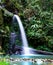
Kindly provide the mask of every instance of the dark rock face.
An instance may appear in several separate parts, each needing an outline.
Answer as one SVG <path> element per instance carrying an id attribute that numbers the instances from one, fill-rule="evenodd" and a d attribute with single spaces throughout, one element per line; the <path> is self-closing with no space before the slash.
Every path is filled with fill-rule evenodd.
<path id="1" fill-rule="evenodd" d="M 9 54 L 16 54 L 20 55 L 22 51 L 22 48 L 17 45 L 15 45 L 15 44 L 11 46 L 13 47 L 9 49 Z"/>

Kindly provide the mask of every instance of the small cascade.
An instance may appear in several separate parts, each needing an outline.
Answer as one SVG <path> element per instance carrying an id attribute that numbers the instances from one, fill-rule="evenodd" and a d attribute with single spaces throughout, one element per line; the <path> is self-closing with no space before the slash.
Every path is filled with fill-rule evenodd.
<path id="1" fill-rule="evenodd" d="M 1 0 L 0 1 L 1 3 Z"/>
<path id="2" fill-rule="evenodd" d="M 16 38 L 17 34 L 16 36 L 15 32 L 11 32 L 10 37 L 10 48 L 12 48 L 12 47 L 15 43 Z"/>

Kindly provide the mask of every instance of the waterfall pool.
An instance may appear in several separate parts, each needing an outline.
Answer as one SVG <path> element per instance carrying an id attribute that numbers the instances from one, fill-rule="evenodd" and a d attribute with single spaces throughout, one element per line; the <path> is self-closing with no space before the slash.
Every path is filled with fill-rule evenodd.
<path id="1" fill-rule="evenodd" d="M 53 55 L 41 55 L 37 54 L 36 56 L 36 54 L 34 55 L 29 56 L 31 55 L 13 55 L 7 56 L 9 55 L 5 56 L 0 56 L 0 61 L 1 59 L 1 57 L 6 59 L 6 62 L 10 62 L 10 65 L 53 65 Z M 0 65 L 1 65 L 1 64 L 0 63 Z M 7 65 L 8 65 L 8 64 L 7 63 Z"/>
<path id="2" fill-rule="evenodd" d="M 20 56 L 15 55 L 15 56 L 13 55 L 10 57 L 14 59 L 14 63 L 12 60 L 10 63 L 10 65 L 53 65 L 53 60 L 52 62 L 53 56 L 49 55 L 40 55 L 36 54 L 38 55 L 30 55 L 32 56 L 28 55 L 30 56 L 26 55 L 18 55 Z"/>

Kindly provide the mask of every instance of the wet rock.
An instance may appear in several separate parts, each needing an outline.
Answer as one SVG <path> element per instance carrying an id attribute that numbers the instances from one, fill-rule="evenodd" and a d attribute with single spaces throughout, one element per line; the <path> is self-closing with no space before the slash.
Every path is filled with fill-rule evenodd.
<path id="1" fill-rule="evenodd" d="M 17 45 L 14 44 L 12 47 L 11 49 L 10 47 L 9 54 L 15 54 L 20 55 L 22 51 L 22 48 Z"/>

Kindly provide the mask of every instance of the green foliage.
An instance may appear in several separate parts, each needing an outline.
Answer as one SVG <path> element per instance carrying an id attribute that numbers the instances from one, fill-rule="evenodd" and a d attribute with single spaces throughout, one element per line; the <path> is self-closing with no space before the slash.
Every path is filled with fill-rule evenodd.
<path id="1" fill-rule="evenodd" d="M 0 60 L 0 65 L 9 65 L 9 63 L 1 61 Z"/>
<path id="2" fill-rule="evenodd" d="M 6 61 L 6 58 L 0 58 L 0 65 L 9 65 L 11 63 L 8 61 Z"/>
<path id="3" fill-rule="evenodd" d="M 53 19 L 52 15 L 53 17 L 52 7 L 51 9 L 52 6 L 50 8 L 51 2 L 50 0 L 32 0 L 34 1 L 30 0 L 28 2 L 28 4 L 27 8 L 24 13 L 25 14 L 25 18 L 26 16 L 28 23 L 27 21 L 25 26 L 27 27 L 24 27 L 28 30 L 26 32 L 28 37 L 29 43 L 29 45 L 34 47 L 35 48 L 48 51 L 52 51 L 53 43 L 52 39 L 53 41 Z M 49 37 L 51 38 L 48 38 Z M 33 44 L 32 45 L 32 43 L 33 43 Z"/>
<path id="4" fill-rule="evenodd" d="M 13 14 L 15 10 L 15 8 L 18 12 L 17 13 L 20 17 L 22 20 L 22 22 L 25 28 L 27 36 L 29 42 L 29 46 L 34 47 L 32 48 L 39 49 L 49 51 L 53 51 L 52 49 L 53 47 L 53 0 L 9 0 L 9 2 L 8 3 L 10 4 L 8 4 L 6 3 L 6 9 L 12 12 Z M 6 20 L 5 27 L 8 32 L 11 31 L 12 31 L 11 28 L 10 24 L 11 24 L 9 19 L 9 22 L 5 16 L 5 22 Z M 18 30 L 16 26 L 15 25 L 15 30 L 17 33 L 17 29 Z M 20 43 L 17 39 L 16 43 Z M 4 1 L 3 2 L 7 2 L 5 1 Z"/>
<path id="5" fill-rule="evenodd" d="M 0 61 L 0 65 L 10 65 L 7 63 L 2 61 L 1 63 Z"/>

